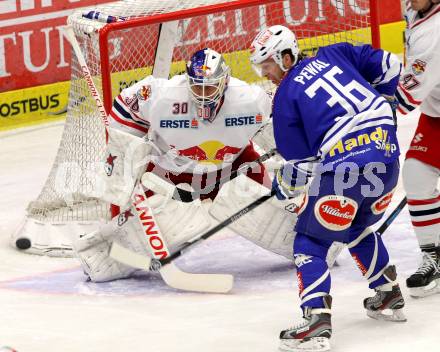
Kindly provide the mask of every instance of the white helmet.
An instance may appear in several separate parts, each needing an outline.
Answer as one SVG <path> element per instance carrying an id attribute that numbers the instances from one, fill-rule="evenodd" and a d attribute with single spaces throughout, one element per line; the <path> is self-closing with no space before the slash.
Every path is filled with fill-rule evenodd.
<path id="1" fill-rule="evenodd" d="M 251 53 L 250 60 L 254 66 L 254 70 L 259 71 L 257 66 L 267 59 L 272 58 L 285 73 L 289 68 L 285 68 L 282 63 L 282 52 L 287 49 L 290 49 L 294 59 L 293 64 L 296 64 L 298 58 L 299 50 L 297 40 L 295 35 L 291 30 L 284 26 L 280 25 L 274 25 L 260 32 L 255 38 L 251 45 Z"/>

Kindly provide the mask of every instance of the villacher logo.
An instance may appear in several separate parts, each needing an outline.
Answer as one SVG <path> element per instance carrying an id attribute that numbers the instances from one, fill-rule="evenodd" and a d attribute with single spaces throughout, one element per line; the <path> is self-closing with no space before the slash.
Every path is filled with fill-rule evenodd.
<path id="1" fill-rule="evenodd" d="M 357 203 L 353 200 L 344 196 L 334 195 L 328 195 L 330 196 L 325 196 L 318 200 L 315 206 L 314 212 L 317 219 L 322 226 L 333 231 L 341 231 L 347 229 L 351 224 L 356 214 L 358 207 Z"/>

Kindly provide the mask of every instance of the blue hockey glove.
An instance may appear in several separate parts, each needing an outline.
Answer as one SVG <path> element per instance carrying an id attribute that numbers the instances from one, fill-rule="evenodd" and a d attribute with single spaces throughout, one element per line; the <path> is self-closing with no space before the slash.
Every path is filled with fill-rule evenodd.
<path id="1" fill-rule="evenodd" d="M 310 174 L 301 171 L 296 168 L 291 164 L 288 163 L 283 165 L 280 169 L 275 172 L 275 176 L 272 183 L 272 191 L 275 191 L 275 195 L 279 200 L 283 200 L 296 197 L 301 194 L 305 192 L 305 190 Z"/>

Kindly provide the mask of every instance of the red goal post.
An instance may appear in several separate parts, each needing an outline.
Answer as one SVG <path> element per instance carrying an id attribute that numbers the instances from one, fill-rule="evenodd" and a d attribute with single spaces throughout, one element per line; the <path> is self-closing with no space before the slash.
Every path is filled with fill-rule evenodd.
<path id="1" fill-rule="evenodd" d="M 319 6 L 319 0 L 312 0 L 308 2 L 309 10 L 318 12 L 315 29 L 307 30 L 307 26 L 313 26 L 313 22 L 308 21 L 296 26 L 288 26 L 295 31 L 298 38 L 302 39 L 307 35 L 320 35 L 329 34 L 332 39 L 328 39 L 328 44 L 344 40 L 354 43 L 370 43 L 375 47 L 380 47 L 379 13 L 378 0 L 362 0 L 358 1 L 340 0 L 323 0 Z M 108 42 L 112 33 L 133 28 L 137 28 L 171 22 L 177 20 L 181 21 L 186 19 L 205 18 L 209 15 L 217 13 L 247 10 L 251 11 L 259 6 L 273 7 L 270 13 L 275 13 L 277 7 L 285 6 L 288 2 L 291 11 L 301 7 L 302 2 L 306 11 L 306 1 L 249 0 L 235 1 L 208 5 L 195 8 L 188 8 L 177 11 L 136 18 L 129 21 L 122 21 L 107 24 L 99 33 L 102 75 L 103 97 L 105 108 L 109 111 L 113 100 L 110 73 L 112 69 L 109 60 L 110 55 Z M 333 25 L 321 26 L 318 21 L 324 21 L 322 15 L 326 16 L 328 11 L 333 5 L 333 10 L 331 14 L 334 20 Z M 272 20 L 267 26 L 278 24 L 288 25 L 284 15 L 284 20 Z M 356 34 L 349 31 L 363 29 L 371 29 L 370 39 L 368 33 Z M 343 23 L 344 16 L 335 17 L 335 14 L 346 14 L 347 22 Z M 311 45 L 307 44 L 301 49 L 309 49 Z M 244 43 L 250 44 L 250 36 Z M 368 9 L 369 16 L 363 13 Z M 256 35 L 255 30 L 251 36 Z M 246 50 L 247 46 L 240 49 Z M 358 9 L 358 15 L 354 12 Z"/>
<path id="2" fill-rule="evenodd" d="M 210 47 L 223 54 L 233 76 L 250 83 L 256 83 L 270 88 L 269 82 L 262 80 L 252 71 L 249 59 L 249 47 L 252 40 L 259 31 L 274 24 L 282 24 L 292 29 L 298 37 L 300 49 L 312 53 L 322 46 L 338 42 L 347 41 L 355 44 L 370 43 L 379 48 L 378 0 L 243 0 L 218 2 L 214 0 L 126 0 L 99 6 L 88 11 L 79 11 L 68 17 L 68 23 L 73 29 L 95 85 L 103 100 L 106 113 L 110 111 L 113 100 L 121 90 L 149 75 L 166 78 L 185 71 L 185 63 L 193 52 L 204 47 Z M 19 238 L 28 238 L 40 247 L 30 249 L 32 253 L 62 256 L 71 255 L 70 240 L 72 232 L 87 232 L 95 229 L 98 224 L 110 219 L 110 205 L 101 201 L 103 189 L 98 176 L 102 172 L 105 147 L 105 129 L 94 98 L 91 94 L 76 56 L 72 53 L 72 70 L 67 117 L 58 153 L 47 180 L 38 198 L 29 204 L 26 217 L 18 230 L 13 234 L 12 245 Z"/>

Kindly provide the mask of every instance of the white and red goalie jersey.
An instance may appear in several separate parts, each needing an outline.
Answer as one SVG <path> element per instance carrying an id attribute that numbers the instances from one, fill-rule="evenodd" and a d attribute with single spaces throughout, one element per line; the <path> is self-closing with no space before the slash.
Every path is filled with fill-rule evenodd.
<path id="1" fill-rule="evenodd" d="M 399 101 L 399 111 L 404 114 L 413 110 L 420 104 L 420 111 L 431 117 L 440 117 L 440 34 L 440 4 L 434 4 L 429 12 L 420 17 L 418 12 L 408 8 L 406 13 L 407 29 L 405 34 L 406 40 L 406 62 L 405 69 L 401 76 L 396 96 Z"/>
<path id="2" fill-rule="evenodd" d="M 152 158 L 153 163 L 164 169 L 171 171 L 199 174 L 218 170 L 232 163 L 240 154 L 248 144 L 253 135 L 268 121 L 271 111 L 271 99 L 262 88 L 231 77 L 225 94 L 224 101 L 216 117 L 210 121 L 203 121 L 201 117 L 205 112 L 192 101 L 185 75 L 178 75 L 169 80 L 156 78 L 149 76 L 132 86 L 124 90 L 115 98 L 110 115 L 110 125 L 140 137 L 148 133 L 153 139 L 157 148 Z"/>

